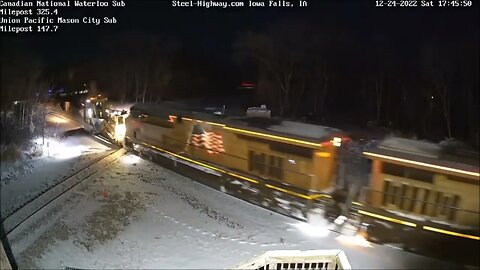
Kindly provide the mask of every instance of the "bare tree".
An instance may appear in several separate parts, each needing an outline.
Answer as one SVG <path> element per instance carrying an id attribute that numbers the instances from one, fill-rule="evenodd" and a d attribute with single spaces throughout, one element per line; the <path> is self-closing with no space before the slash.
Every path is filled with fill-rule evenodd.
<path id="1" fill-rule="evenodd" d="M 451 107 L 450 90 L 457 68 L 456 60 L 451 53 L 453 51 L 444 46 L 437 46 L 427 45 L 423 47 L 422 55 L 422 59 L 425 77 L 430 83 L 434 92 L 435 92 L 439 99 L 441 104 L 442 113 L 446 126 L 448 138 L 452 138 L 452 128 Z"/>
<path id="2" fill-rule="evenodd" d="M 320 61 L 315 64 L 312 68 L 311 90 L 313 102 L 313 113 L 315 117 L 319 117 L 319 116 L 323 118 L 325 107 L 326 98 L 329 88 L 329 83 L 330 75 L 326 61 Z"/>
<path id="3" fill-rule="evenodd" d="M 2 144 L 7 143 L 23 143 L 23 139 L 28 140 L 38 128 L 38 123 L 41 116 L 39 110 L 41 98 L 46 95 L 48 84 L 43 78 L 43 66 L 39 58 L 32 54 L 21 51 L 16 43 L 6 39 L 2 41 L 2 51 L 5 52 L 2 56 L 1 81 L 0 79 L 1 91 L 1 106 Z"/>
<path id="4" fill-rule="evenodd" d="M 161 99 L 163 92 L 167 91 L 171 78 L 171 64 L 179 44 L 175 41 L 169 38 L 163 38 L 142 33 L 128 33 L 120 36 L 110 38 L 104 44 L 105 49 L 109 52 L 108 56 L 104 61 L 103 65 L 109 74 L 106 76 L 107 85 L 112 88 L 113 94 L 117 93 L 119 99 L 124 101 L 130 97 L 136 102 L 144 102 Z"/>
<path id="5" fill-rule="evenodd" d="M 180 45 L 177 41 L 170 39 L 158 39 L 154 41 L 154 49 L 150 59 L 150 71 L 149 78 L 151 90 L 149 94 L 150 100 L 155 99 L 155 101 L 159 101 L 168 93 L 171 80 L 172 80 L 172 65 L 174 57 Z"/>
<path id="6" fill-rule="evenodd" d="M 370 63 L 364 71 L 368 73 L 367 77 L 367 96 L 372 97 L 375 102 L 375 114 L 377 125 L 382 121 L 382 110 L 384 106 L 385 97 L 388 85 L 387 84 L 391 70 L 391 63 L 393 59 L 390 44 L 387 43 L 383 36 L 375 36 L 369 51 L 372 51 L 367 56 L 366 63 Z"/>
<path id="7" fill-rule="evenodd" d="M 279 114 L 285 116 L 292 112 L 292 95 L 303 95 L 303 90 L 305 86 L 305 82 L 302 73 L 306 67 L 305 63 L 308 58 L 308 51 L 310 53 L 308 25 L 300 21 L 294 22 L 284 22 L 271 25 L 265 33 L 258 33 L 248 32 L 238 38 L 234 45 L 237 60 L 251 59 L 257 62 L 264 75 L 263 80 L 271 79 L 273 84 L 277 87 L 274 88 L 275 94 L 269 99 L 274 103 L 279 104 Z"/>

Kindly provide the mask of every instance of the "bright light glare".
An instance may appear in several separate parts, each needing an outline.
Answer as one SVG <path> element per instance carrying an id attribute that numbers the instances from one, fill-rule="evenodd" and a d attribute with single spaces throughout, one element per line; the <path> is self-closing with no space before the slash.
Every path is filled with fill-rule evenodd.
<path id="1" fill-rule="evenodd" d="M 303 233 L 308 236 L 313 237 L 327 237 L 330 232 L 327 227 L 321 226 L 315 226 L 308 223 L 303 222 L 299 222 L 301 223 L 291 224 L 298 229 Z"/>
<path id="2" fill-rule="evenodd" d="M 125 124 L 120 124 L 115 127 L 115 139 L 118 141 L 122 141 L 124 139 L 126 131 L 126 127 Z"/>
<path id="3" fill-rule="evenodd" d="M 56 159 L 68 159 L 76 157 L 81 156 L 86 147 L 82 145 L 70 145 L 65 142 L 59 142 L 53 139 L 49 138 L 50 139 L 45 139 L 45 143 L 43 146 L 43 155 L 46 156 L 52 157 Z M 42 138 L 38 138 L 34 141 L 38 144 L 42 144 Z"/>
<path id="4" fill-rule="evenodd" d="M 140 162 L 141 160 L 141 158 L 135 155 L 126 155 L 121 158 L 121 161 L 126 164 L 135 164 Z"/>
<path id="5" fill-rule="evenodd" d="M 68 123 L 68 121 L 62 118 L 55 116 L 50 116 L 47 118 L 47 122 L 55 123 L 57 124 L 61 124 Z"/>
<path id="6" fill-rule="evenodd" d="M 54 150 L 56 153 L 55 158 L 58 159 L 69 159 L 77 157 L 82 155 L 83 149 L 85 147 L 81 146 L 70 146 L 70 147 L 63 145 L 58 145 L 56 146 L 60 146 Z"/>
<path id="7" fill-rule="evenodd" d="M 78 157 L 86 153 L 101 152 L 105 151 L 107 149 L 91 148 L 91 146 L 80 144 L 77 141 L 59 140 L 51 138 L 45 138 L 43 148 L 43 156 L 46 156 L 57 159 L 69 159 L 73 158 Z M 33 141 L 38 145 L 42 145 L 43 139 L 40 136 Z"/>
<path id="8" fill-rule="evenodd" d="M 342 225 L 347 219 L 348 218 L 342 215 L 341 215 L 335 219 L 334 222 L 334 223 L 338 225 Z"/>
<path id="9" fill-rule="evenodd" d="M 366 240 L 365 237 L 359 234 L 358 235 L 352 236 L 341 235 L 335 238 L 335 239 L 344 244 L 352 246 L 371 247 L 372 247 L 371 243 Z"/>
<path id="10" fill-rule="evenodd" d="M 334 137 L 332 141 L 331 141 L 333 145 L 333 146 L 340 147 L 341 145 L 341 138 L 337 137 Z"/>
<path id="11" fill-rule="evenodd" d="M 41 137 L 37 137 L 39 138 L 34 139 L 35 144 L 40 145 L 42 145 L 44 141 L 45 140 Z"/>

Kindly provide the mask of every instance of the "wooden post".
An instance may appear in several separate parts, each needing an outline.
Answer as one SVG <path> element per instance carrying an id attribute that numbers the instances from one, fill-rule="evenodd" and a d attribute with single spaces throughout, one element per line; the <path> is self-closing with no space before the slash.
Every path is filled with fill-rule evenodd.
<path id="1" fill-rule="evenodd" d="M 0 241 L 1 248 L 0 253 L 0 268 L 3 269 L 11 270 L 12 269 L 9 258 L 7 256 L 3 246 L 3 243 Z"/>

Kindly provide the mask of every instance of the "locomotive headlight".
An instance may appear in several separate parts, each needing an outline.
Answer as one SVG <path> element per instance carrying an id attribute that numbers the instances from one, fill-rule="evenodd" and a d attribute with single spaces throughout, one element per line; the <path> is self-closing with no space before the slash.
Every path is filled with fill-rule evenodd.
<path id="1" fill-rule="evenodd" d="M 115 138 L 120 141 L 124 139 L 126 132 L 126 128 L 125 124 L 120 124 L 115 127 Z"/>
<path id="2" fill-rule="evenodd" d="M 341 145 L 341 143 L 342 139 L 338 137 L 334 137 L 332 141 L 333 145 L 337 147 L 340 147 Z"/>

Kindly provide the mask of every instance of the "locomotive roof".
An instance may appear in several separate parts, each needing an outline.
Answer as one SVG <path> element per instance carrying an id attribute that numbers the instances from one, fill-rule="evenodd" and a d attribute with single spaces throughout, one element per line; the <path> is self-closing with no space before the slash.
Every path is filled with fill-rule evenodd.
<path id="1" fill-rule="evenodd" d="M 132 106 L 131 111 L 138 110 L 144 113 L 155 115 L 161 117 L 168 117 L 168 115 L 187 117 L 204 121 L 209 121 L 227 125 L 236 128 L 242 128 L 253 131 L 266 133 L 274 135 L 285 136 L 317 143 L 326 140 L 330 140 L 333 136 L 342 134 L 340 130 L 328 127 L 304 123 L 285 120 L 275 117 L 270 118 L 260 117 L 232 116 L 222 116 L 204 112 L 200 109 L 192 110 L 192 108 L 180 103 L 168 102 L 160 103 L 139 103 Z"/>
<path id="2" fill-rule="evenodd" d="M 377 154 L 412 160 L 436 165 L 443 166 L 476 172 L 479 172 L 479 153 L 461 147 L 445 145 L 422 141 L 394 137 L 390 137 L 383 140 L 378 146 L 368 151 Z"/>

